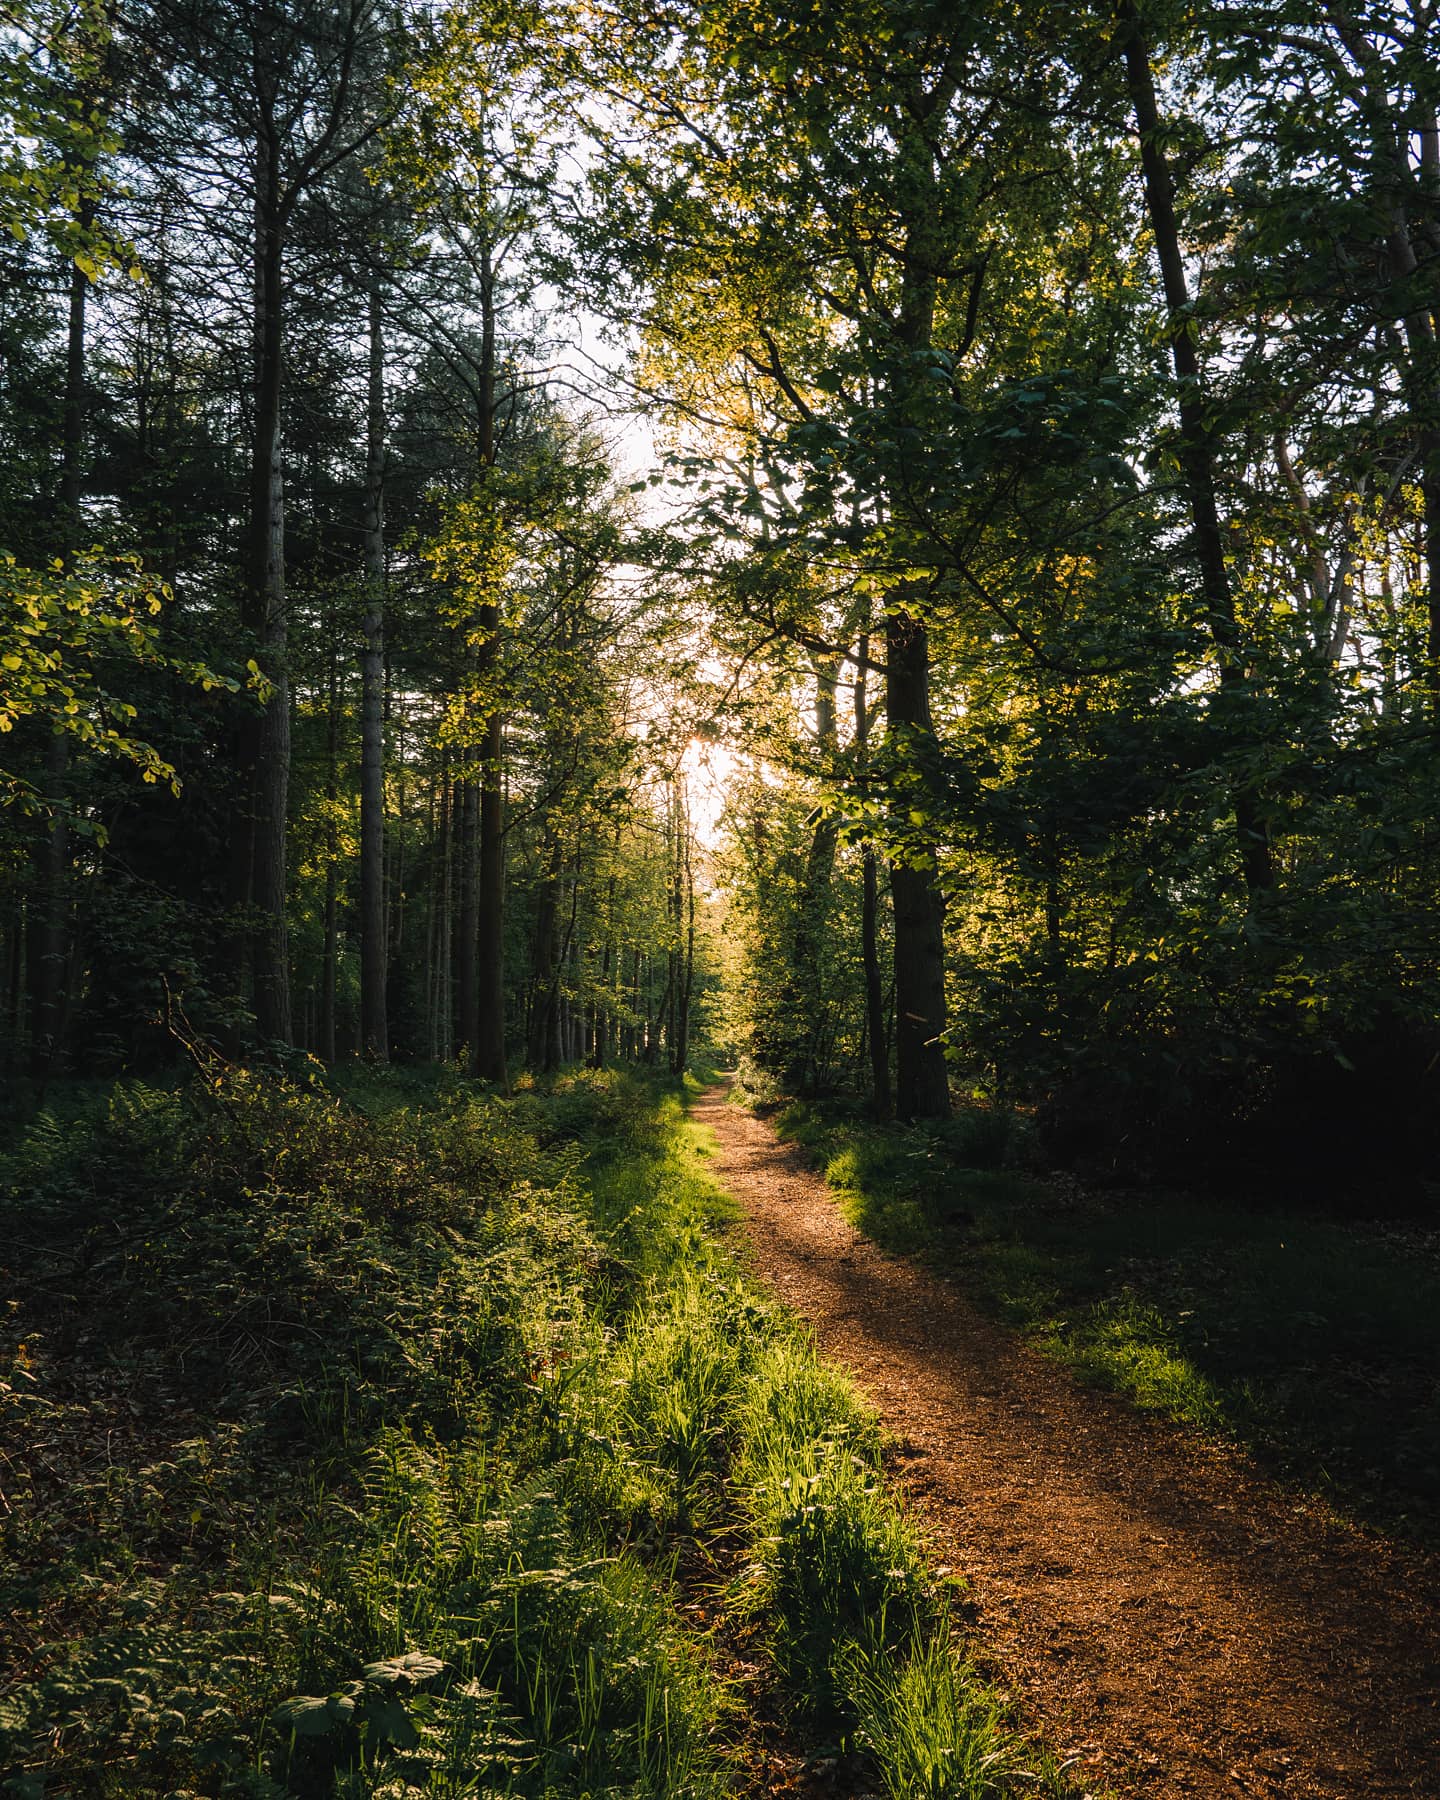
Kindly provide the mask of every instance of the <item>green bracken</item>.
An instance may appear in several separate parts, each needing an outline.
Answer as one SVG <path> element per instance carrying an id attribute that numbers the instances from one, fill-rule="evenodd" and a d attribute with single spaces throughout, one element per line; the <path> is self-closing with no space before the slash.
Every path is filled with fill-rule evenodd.
<path id="1" fill-rule="evenodd" d="M 230 1068 L 178 1092 L 129 1085 L 67 1122 L 42 1118 L 4 1166 L 15 1291 L 1 1400 L 14 1461 L 1 1600 L 13 1622 L 0 1697 L 0 1791 L 12 1796 L 216 1795 L 268 1800 L 521 1797 L 525 1800 L 700 1800 L 730 1787 L 726 1747 L 746 1726 L 709 1647 L 677 1605 L 676 1563 L 703 1567 L 725 1615 L 765 1643 L 797 1732 L 864 1748 L 892 1793 L 923 1763 L 990 1772 L 954 1795 L 1010 1792 L 1008 1771 L 1053 1784 L 952 1650 L 945 1598 L 881 1481 L 878 1426 L 842 1378 L 819 1364 L 805 1334 L 742 1277 L 721 1229 L 731 1216 L 677 1088 L 630 1074 L 574 1074 L 506 1101 L 441 1075 L 356 1076 L 344 1094 Z"/>

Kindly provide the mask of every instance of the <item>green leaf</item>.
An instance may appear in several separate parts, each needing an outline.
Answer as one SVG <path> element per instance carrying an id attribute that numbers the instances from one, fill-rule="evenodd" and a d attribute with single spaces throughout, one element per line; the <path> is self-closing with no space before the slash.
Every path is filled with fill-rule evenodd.
<path id="1" fill-rule="evenodd" d="M 373 1701 L 365 1708 L 365 1718 L 375 1738 L 403 1750 L 416 1748 L 422 1739 L 403 1702 L 396 1695 Z"/>
<path id="2" fill-rule="evenodd" d="M 363 1679 L 368 1683 L 382 1686 L 403 1683 L 416 1685 L 432 1679 L 443 1671 L 445 1664 L 434 1656 L 416 1651 L 366 1665 L 362 1670 Z"/>
<path id="3" fill-rule="evenodd" d="M 355 1699 L 349 1694 L 334 1694 L 326 1697 L 297 1696 L 277 1706 L 272 1716 L 274 1722 L 283 1729 L 287 1729 L 302 1737 L 321 1737 L 350 1723 L 355 1709 Z"/>

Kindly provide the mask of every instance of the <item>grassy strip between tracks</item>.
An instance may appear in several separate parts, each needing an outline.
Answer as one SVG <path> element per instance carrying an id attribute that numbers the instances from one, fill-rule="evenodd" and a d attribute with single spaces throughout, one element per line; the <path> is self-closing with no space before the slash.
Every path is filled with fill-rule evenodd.
<path id="1" fill-rule="evenodd" d="M 12 1796 L 475 1797 L 696 1797 L 733 1791 L 744 1778 L 748 1691 L 727 1672 L 726 1631 L 760 1642 L 790 1727 L 806 1742 L 850 1747 L 889 1794 L 954 1799 L 1067 1790 L 967 1665 L 946 1599 L 880 1480 L 877 1424 L 841 1378 L 818 1364 L 804 1336 L 740 1277 L 722 1232 L 728 1212 L 677 1090 L 624 1073 L 576 1075 L 505 1101 L 447 1077 L 366 1076 L 338 1095 L 235 1069 L 177 1092 L 131 1086 L 40 1120 L 7 1154 L 2 1175 L 12 1298 L 3 1336 L 4 1550 L 0 1605 L 11 1624 L 0 1655 L 0 1791 Z"/>

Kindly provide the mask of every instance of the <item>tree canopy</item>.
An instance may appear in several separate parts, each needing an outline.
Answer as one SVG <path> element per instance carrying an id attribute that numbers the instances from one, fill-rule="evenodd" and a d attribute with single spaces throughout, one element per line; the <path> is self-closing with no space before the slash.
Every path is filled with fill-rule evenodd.
<path id="1" fill-rule="evenodd" d="M 849 1094 L 884 1116 L 941 1118 L 958 1095 L 1032 1109 L 1054 1154 L 1131 1170 L 1278 1156 L 1320 1175 L 1383 1156 L 1415 1174 L 1434 1157 L 1440 1053 L 1437 723 L 1440 719 L 1440 69 L 1433 7 L 1117 4 L 628 0 L 548 9 L 496 0 L 19 5 L 3 25 L 0 297 L 0 922 L 5 1081 L 32 1099 L 54 1075 L 158 1066 L 200 1044 L 281 1058 L 456 1060 L 477 1080 L 630 1056 L 682 1067 L 696 1041 L 752 1056 L 792 1090 Z"/>

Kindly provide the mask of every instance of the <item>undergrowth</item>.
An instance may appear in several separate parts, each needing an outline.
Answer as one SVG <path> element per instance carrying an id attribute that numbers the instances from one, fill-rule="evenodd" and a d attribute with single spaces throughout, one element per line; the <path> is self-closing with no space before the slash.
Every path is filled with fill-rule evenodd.
<path id="1" fill-rule="evenodd" d="M 767 1645 L 785 1703 L 800 1726 L 867 1748 L 888 1791 L 954 1797 L 1061 1791 L 1061 1778 L 1023 1747 L 953 1648 L 946 1590 L 930 1581 L 913 1535 L 882 1490 L 876 1421 L 788 1320 L 741 1280 L 715 1229 L 730 1215 L 676 1091 L 627 1073 L 576 1075 L 505 1101 L 446 1076 L 368 1075 L 337 1095 L 237 1069 L 178 1092 L 119 1087 L 104 1107 L 37 1121 L 2 1165 L 12 1286 L 0 1396 L 7 1498 L 0 1604 L 11 1623 L 0 1668 L 0 1790 L 18 1800 L 40 1795 L 471 1800 L 701 1800 L 731 1787 L 727 1748 L 745 1729 L 712 1648 L 681 1620 L 674 1569 L 705 1568 L 725 1614 Z"/>
<path id="2" fill-rule="evenodd" d="M 1322 1492 L 1338 1508 L 1388 1528 L 1432 1536 L 1440 1510 L 1440 1407 L 1433 1378 L 1440 1359 L 1440 1245 L 1409 1227 L 1350 1222 L 1172 1192 L 1088 1192 L 1066 1178 L 1036 1179 L 1027 1124 L 999 1110 L 966 1113 L 941 1128 L 877 1126 L 835 1109 L 791 1102 L 778 1116 L 779 1131 L 815 1157 L 850 1221 L 888 1249 L 923 1256 L 962 1280 L 981 1301 L 1087 1380 L 1184 1425 L 1243 1443 L 1272 1466 Z"/>

